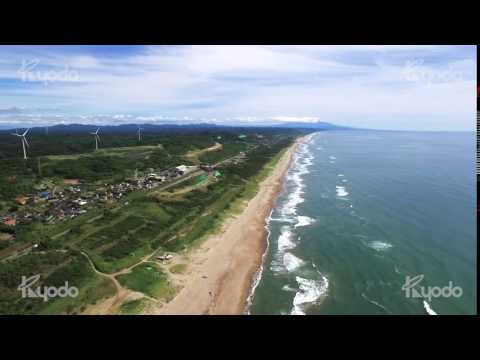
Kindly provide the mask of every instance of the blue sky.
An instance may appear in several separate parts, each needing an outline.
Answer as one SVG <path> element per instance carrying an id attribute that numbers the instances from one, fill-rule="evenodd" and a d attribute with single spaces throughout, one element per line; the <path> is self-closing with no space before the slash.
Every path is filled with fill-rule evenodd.
<path id="1" fill-rule="evenodd" d="M 0 46 L 0 124 L 13 124 L 18 127 L 62 123 L 95 123 L 100 124 L 184 122 L 211 122 L 223 124 L 265 124 L 293 121 L 326 121 L 347 126 L 401 130 L 474 130 L 476 120 L 476 46 L 430 46 L 426 45 L 384 46 L 295 46 Z"/>

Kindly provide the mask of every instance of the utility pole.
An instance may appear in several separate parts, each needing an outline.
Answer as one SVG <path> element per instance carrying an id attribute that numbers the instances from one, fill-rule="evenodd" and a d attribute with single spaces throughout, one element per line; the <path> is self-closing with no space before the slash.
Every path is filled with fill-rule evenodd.
<path id="1" fill-rule="evenodd" d="M 38 173 L 40 178 L 42 177 L 41 164 L 40 157 L 41 156 L 37 157 L 38 169 Z"/>

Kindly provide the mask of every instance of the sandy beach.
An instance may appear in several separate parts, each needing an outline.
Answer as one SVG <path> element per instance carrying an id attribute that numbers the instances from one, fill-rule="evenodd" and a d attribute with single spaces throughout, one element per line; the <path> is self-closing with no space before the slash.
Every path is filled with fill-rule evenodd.
<path id="1" fill-rule="evenodd" d="M 288 169 L 297 146 L 303 140 L 299 139 L 283 155 L 267 178 L 260 184 L 258 193 L 249 202 L 242 212 L 224 223 L 220 232 L 211 236 L 197 249 L 176 261 L 188 263 L 188 271 L 184 274 L 177 274 L 173 279 L 174 283 L 182 287 L 173 300 L 160 306 L 156 305 L 146 310 L 146 314 L 243 314 L 255 275 L 260 267 L 267 244 L 266 237 L 266 220 L 281 189 L 284 176 Z"/>

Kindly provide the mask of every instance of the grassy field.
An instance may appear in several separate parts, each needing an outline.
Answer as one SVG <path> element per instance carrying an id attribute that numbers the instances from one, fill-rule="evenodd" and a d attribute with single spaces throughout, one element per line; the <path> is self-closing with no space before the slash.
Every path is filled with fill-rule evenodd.
<path id="1" fill-rule="evenodd" d="M 117 276 L 118 281 L 124 286 L 132 290 L 144 293 L 150 297 L 157 299 L 163 299 L 168 301 L 169 299 L 173 298 L 175 292 L 174 288 L 170 285 L 167 275 L 163 272 L 157 264 L 152 262 L 148 262 L 135 267 L 130 273 Z"/>
<path id="2" fill-rule="evenodd" d="M 123 315 L 136 315 L 142 313 L 143 311 L 148 305 L 151 301 L 145 298 L 140 298 L 142 299 L 139 299 L 127 301 L 123 303 L 122 304 L 120 308 L 120 314 Z"/>
<path id="3" fill-rule="evenodd" d="M 204 153 L 200 154 L 198 158 L 201 162 L 214 164 L 233 156 L 237 155 L 241 151 L 246 151 L 248 148 L 248 144 L 240 141 L 228 143 L 223 144 L 222 148 L 218 150 Z"/>

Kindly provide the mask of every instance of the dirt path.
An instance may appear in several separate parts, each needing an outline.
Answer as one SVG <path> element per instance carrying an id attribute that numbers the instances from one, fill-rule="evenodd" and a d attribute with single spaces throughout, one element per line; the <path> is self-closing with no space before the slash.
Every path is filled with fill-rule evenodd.
<path id="1" fill-rule="evenodd" d="M 185 156 L 188 159 L 196 163 L 200 162 L 198 158 L 205 153 L 212 151 L 215 151 L 220 149 L 223 148 L 223 145 L 217 142 L 212 146 L 211 147 L 199 150 L 196 150 L 188 152 Z"/>
<path id="2" fill-rule="evenodd" d="M 87 253 L 82 251 L 82 253 L 87 259 L 95 273 L 101 276 L 109 279 L 114 283 L 116 290 L 115 296 L 95 305 L 89 307 L 85 312 L 85 314 L 104 314 L 109 315 L 118 313 L 119 308 L 124 301 L 138 299 L 143 297 L 157 303 L 157 299 L 151 297 L 145 294 L 127 289 L 122 286 L 116 278 L 116 276 L 129 273 L 135 267 L 145 262 L 151 262 L 148 260 L 153 254 L 153 253 L 144 257 L 137 263 L 116 273 L 110 274 L 99 271 Z"/>

